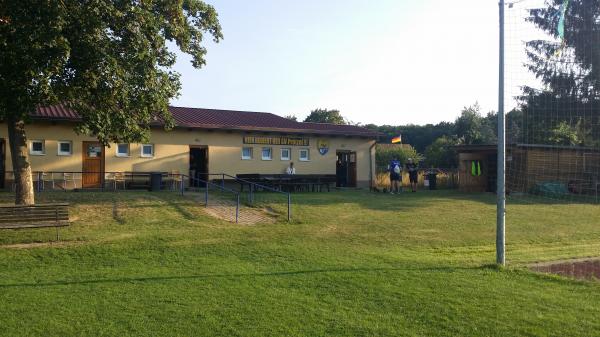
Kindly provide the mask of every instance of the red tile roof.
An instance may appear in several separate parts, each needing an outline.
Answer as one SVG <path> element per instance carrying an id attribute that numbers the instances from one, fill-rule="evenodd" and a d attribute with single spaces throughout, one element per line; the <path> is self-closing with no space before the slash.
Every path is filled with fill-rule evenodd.
<path id="1" fill-rule="evenodd" d="M 36 113 L 31 117 L 35 118 L 54 119 L 59 119 L 63 120 L 66 119 L 79 120 L 79 115 L 75 112 L 62 104 L 57 104 L 57 105 L 46 107 L 38 107 Z"/>
<path id="2" fill-rule="evenodd" d="M 335 135 L 344 136 L 361 136 L 375 138 L 380 135 L 376 132 L 359 126 L 347 125 L 339 125 L 323 123 L 306 123 L 293 121 L 271 113 L 225 110 L 178 107 L 169 106 L 169 110 L 173 116 L 178 127 L 208 129 L 260 131 L 294 133 Z M 43 120 L 57 120 L 76 121 L 80 119 L 78 114 L 64 105 L 60 104 L 49 107 L 39 107 L 32 118 Z"/>

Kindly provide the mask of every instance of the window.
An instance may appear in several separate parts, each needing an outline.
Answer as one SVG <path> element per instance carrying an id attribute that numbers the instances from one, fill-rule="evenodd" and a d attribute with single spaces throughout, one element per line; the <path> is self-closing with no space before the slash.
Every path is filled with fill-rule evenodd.
<path id="1" fill-rule="evenodd" d="M 242 149 L 242 160 L 251 160 L 253 156 L 253 148 L 249 147 L 245 147 L 243 148 Z"/>
<path id="2" fill-rule="evenodd" d="M 309 149 L 300 149 L 299 152 L 299 160 L 302 161 L 309 161 L 310 159 L 310 154 Z"/>
<path id="3" fill-rule="evenodd" d="M 58 141 L 58 155 L 71 155 L 72 153 L 72 143 L 69 141 Z"/>
<path id="4" fill-rule="evenodd" d="M 117 144 L 116 155 L 118 157 L 129 157 L 130 153 L 130 148 L 129 144 Z"/>
<path id="5" fill-rule="evenodd" d="M 272 148 L 269 148 L 265 147 L 267 148 L 262 148 L 262 160 L 272 160 Z"/>
<path id="6" fill-rule="evenodd" d="M 45 155 L 45 141 L 43 140 L 32 140 L 30 144 L 30 154 L 33 155 Z"/>
<path id="7" fill-rule="evenodd" d="M 154 145 L 152 144 L 142 144 L 141 147 L 141 157 L 153 157 L 154 155 Z"/>
<path id="8" fill-rule="evenodd" d="M 281 160 L 291 160 L 291 149 L 289 148 L 282 148 L 281 151 Z"/>

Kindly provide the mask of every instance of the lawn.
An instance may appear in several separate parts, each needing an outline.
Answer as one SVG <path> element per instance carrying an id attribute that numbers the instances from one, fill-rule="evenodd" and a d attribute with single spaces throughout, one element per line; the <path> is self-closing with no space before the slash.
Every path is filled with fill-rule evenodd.
<path id="1" fill-rule="evenodd" d="M 600 283 L 572 280 L 529 272 L 525 267 L 530 262 L 600 255 L 600 206 L 556 203 L 546 200 L 514 200 L 508 205 L 507 246 L 508 269 L 494 269 L 495 213 L 494 196 L 483 194 L 461 194 L 447 190 L 390 196 L 360 192 L 309 193 L 293 195 L 293 221 L 243 227 L 208 217 L 196 199 L 169 193 L 46 193 L 38 195 L 38 202 L 63 201 L 71 202 L 72 227 L 61 230 L 62 242 L 50 245 L 54 230 L 0 231 L 0 336 L 452 336 L 600 336 Z M 0 202 L 11 202 L 11 195 L 0 192 Z"/>

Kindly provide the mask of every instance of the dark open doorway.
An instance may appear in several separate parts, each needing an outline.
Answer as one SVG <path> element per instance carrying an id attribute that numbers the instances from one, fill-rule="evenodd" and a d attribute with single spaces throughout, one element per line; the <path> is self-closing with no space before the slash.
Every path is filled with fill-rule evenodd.
<path id="1" fill-rule="evenodd" d="M 356 177 L 356 152 L 344 151 L 339 151 L 335 153 L 337 158 L 336 165 L 336 175 L 337 179 L 336 186 L 339 187 L 356 187 L 357 180 Z"/>
<path id="2" fill-rule="evenodd" d="M 0 188 L 5 188 L 5 175 L 6 170 L 5 166 L 6 158 L 6 146 L 5 141 L 4 139 L 0 139 Z"/>
<path id="3" fill-rule="evenodd" d="M 190 146 L 189 161 L 189 176 L 195 179 L 191 179 L 190 184 L 193 187 L 205 187 L 205 184 L 197 180 L 208 181 L 208 147 L 204 146 Z"/>

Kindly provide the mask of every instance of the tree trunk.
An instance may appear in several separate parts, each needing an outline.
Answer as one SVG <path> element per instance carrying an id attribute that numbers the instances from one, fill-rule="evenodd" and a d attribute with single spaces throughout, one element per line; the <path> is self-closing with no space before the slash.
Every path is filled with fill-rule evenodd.
<path id="1" fill-rule="evenodd" d="M 25 132 L 25 121 L 8 118 L 7 125 L 13 170 L 16 190 L 15 197 L 15 205 L 30 205 L 34 204 L 34 191 L 31 166 L 29 162 L 28 153 L 27 140 Z"/>

